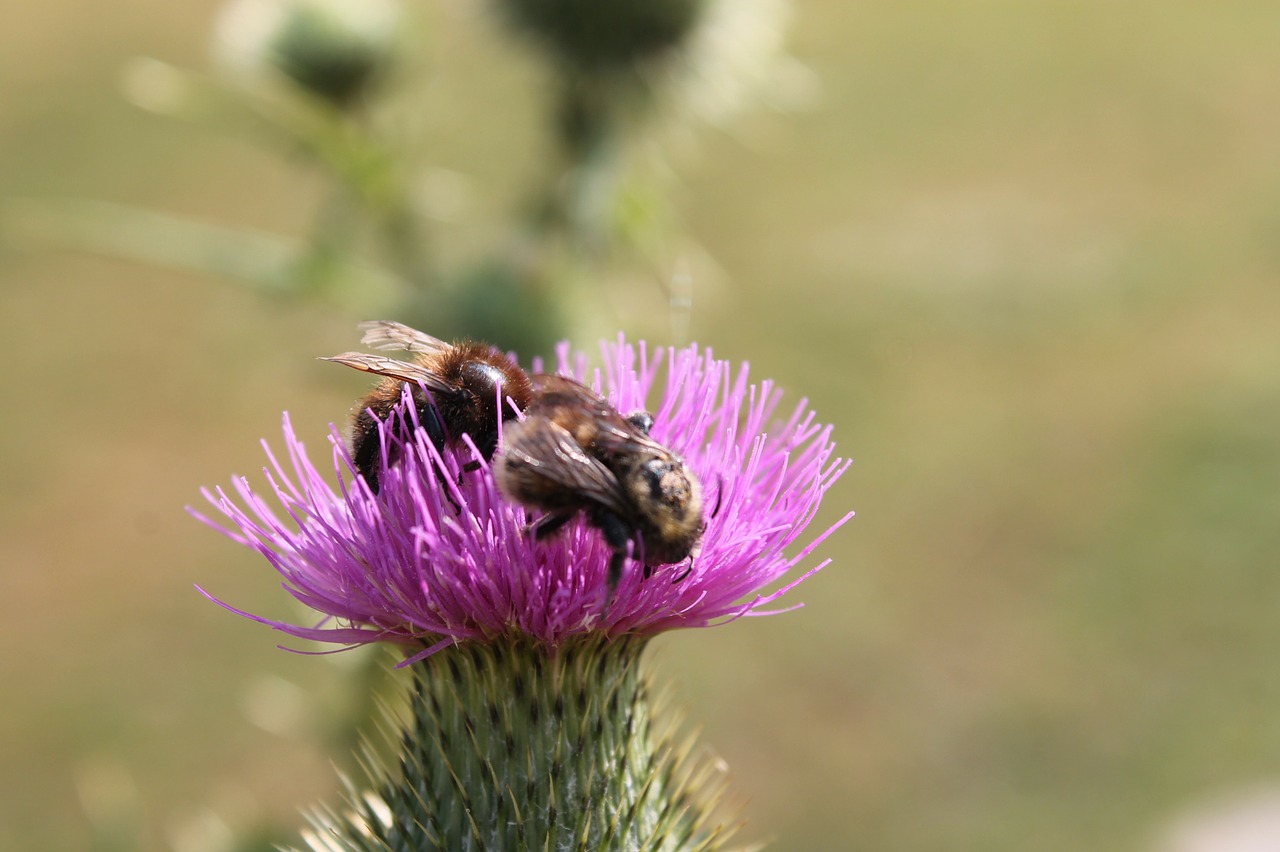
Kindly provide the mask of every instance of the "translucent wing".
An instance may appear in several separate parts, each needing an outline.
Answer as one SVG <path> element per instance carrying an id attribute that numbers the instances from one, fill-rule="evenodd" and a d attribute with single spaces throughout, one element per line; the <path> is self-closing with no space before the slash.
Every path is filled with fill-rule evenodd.
<path id="1" fill-rule="evenodd" d="M 342 364 L 364 372 L 392 378 L 414 384 L 421 383 L 431 390 L 452 394 L 453 389 L 437 375 L 421 365 L 374 354 L 348 352 L 335 356 L 321 359 Z"/>
<path id="2" fill-rule="evenodd" d="M 393 321 L 369 321 L 358 324 L 364 332 L 362 343 L 373 348 L 386 350 L 391 349 L 402 349 L 412 353 L 422 353 L 438 355 L 450 348 L 450 344 L 425 333 Z"/>
<path id="3" fill-rule="evenodd" d="M 615 475 L 603 463 L 587 454 L 567 430 L 555 423 L 540 417 L 530 417 L 510 424 L 503 437 L 503 463 L 520 466 L 523 475 L 543 478 L 587 501 L 598 503 L 622 516 L 630 515 L 622 487 Z"/>
<path id="4" fill-rule="evenodd" d="M 609 402 L 589 387 L 569 377 L 547 374 L 539 374 L 532 377 L 538 392 L 535 401 L 528 411 L 532 414 L 543 413 L 555 419 L 555 409 L 571 409 L 592 418 L 597 429 L 592 443 L 604 452 L 652 452 L 670 454 L 667 450 L 648 436 L 641 428 L 618 412 Z"/>
<path id="5" fill-rule="evenodd" d="M 537 405 L 546 408 L 564 407 L 578 409 L 597 417 L 617 416 L 616 409 L 592 389 L 572 378 L 553 374 L 534 374 L 531 378 L 537 394 Z"/>

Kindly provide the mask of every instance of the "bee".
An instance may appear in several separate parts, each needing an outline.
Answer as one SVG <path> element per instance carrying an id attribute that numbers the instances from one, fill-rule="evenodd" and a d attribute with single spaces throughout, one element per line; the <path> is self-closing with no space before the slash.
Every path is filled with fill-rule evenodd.
<path id="1" fill-rule="evenodd" d="M 648 436 L 654 418 L 644 411 L 625 417 L 599 395 L 574 379 L 552 375 L 533 375 L 534 395 L 524 411 L 524 418 L 507 425 L 494 470 L 498 487 L 510 501 L 546 512 L 530 526 L 536 540 L 547 538 L 579 515 L 601 534 L 613 553 L 608 570 L 609 596 L 617 587 L 629 549 L 643 561 L 646 579 L 655 565 L 676 563 L 692 556 L 704 531 L 701 483 L 677 455 Z"/>
<path id="2" fill-rule="evenodd" d="M 415 406 L 419 423 L 437 449 L 456 442 L 462 434 L 468 434 L 485 461 L 492 460 L 499 443 L 499 420 L 509 420 L 530 404 L 534 390 L 530 378 L 511 357 L 488 344 L 468 341 L 449 343 L 390 320 L 360 323 L 365 333 L 361 342 L 375 349 L 402 349 L 415 356 L 412 363 L 379 355 L 349 352 L 326 359 L 384 378 L 359 404 L 353 415 L 351 439 L 352 462 L 373 492 L 378 493 L 382 448 L 378 427 L 401 402 L 404 387 L 408 388 Z M 500 402 L 499 393 L 512 404 Z M 475 469 L 475 462 L 463 469 Z"/>

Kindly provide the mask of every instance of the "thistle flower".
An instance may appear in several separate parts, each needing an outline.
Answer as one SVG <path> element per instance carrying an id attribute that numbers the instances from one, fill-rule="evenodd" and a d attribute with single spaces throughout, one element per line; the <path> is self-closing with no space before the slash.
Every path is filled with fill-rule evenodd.
<path id="1" fill-rule="evenodd" d="M 643 565 L 629 559 L 616 592 L 609 594 L 608 567 L 612 553 L 599 531 L 578 520 L 542 542 L 531 539 L 527 510 L 502 499 L 488 465 L 464 436 L 460 450 L 439 451 L 423 429 L 412 429 L 413 405 L 383 422 L 384 463 L 376 496 L 355 473 L 349 454 L 335 429 L 327 436 L 332 479 L 316 467 L 285 417 L 283 461 L 268 449 L 267 497 L 237 478 L 231 491 L 205 492 L 226 521 L 201 519 L 268 558 L 293 596 L 325 617 L 318 625 L 298 625 L 226 608 L 295 637 L 352 646 L 373 642 L 398 643 L 415 673 L 414 717 L 403 735 L 399 770 L 381 773 L 377 795 L 352 798 L 356 815 L 317 817 L 317 829 L 328 836 L 374 835 L 394 847 L 403 838 L 438 848 L 548 846 L 589 838 L 586 848 L 711 848 L 716 838 L 681 748 L 650 741 L 648 686 L 636 667 L 647 637 L 669 629 L 714 626 L 748 615 L 771 614 L 778 599 L 827 563 L 809 564 L 813 549 L 852 515 L 802 544 L 823 496 L 849 464 L 835 457 L 830 427 L 818 423 L 804 400 L 785 410 L 772 382 L 750 383 L 746 364 L 736 370 L 697 347 L 663 353 L 620 340 L 603 348 L 603 368 L 590 370 L 585 357 L 561 347 L 555 369 L 596 387 L 620 411 L 651 410 L 653 438 L 682 456 L 704 485 L 706 526 L 699 550 L 685 563 L 658 567 L 646 578 Z"/>
<path id="2" fill-rule="evenodd" d="M 234 481 L 234 497 L 221 488 L 207 497 L 231 523 L 225 533 L 262 553 L 283 577 L 290 594 L 338 624 L 301 626 L 240 613 L 296 637 L 351 645 L 387 640 L 420 649 L 409 662 L 456 642 L 525 635 L 552 649 L 573 637 L 594 633 L 650 635 L 676 628 L 709 626 L 760 613 L 825 562 L 778 590 L 762 591 L 803 563 L 835 526 L 791 556 L 785 551 L 800 539 L 826 491 L 849 464 L 834 457 L 829 426 L 819 425 L 803 400 L 776 423 L 782 393 L 769 382 L 750 385 L 746 365 L 736 372 L 709 353 L 692 348 L 668 353 L 665 388 L 654 412 L 653 438 L 680 454 L 704 484 L 707 519 L 701 547 L 689 564 L 665 566 L 646 580 L 640 566 L 632 562 L 608 608 L 604 608 L 609 549 L 597 531 L 579 522 L 549 540 L 532 541 L 525 510 L 502 499 L 483 460 L 439 452 L 421 430 L 406 430 L 393 418 L 382 425 L 382 441 L 399 446 L 399 461 L 382 472 L 383 490 L 376 496 L 354 474 L 348 452 L 336 432 L 327 437 L 337 487 L 313 464 L 286 415 L 284 426 L 287 466 L 268 447 L 270 491 L 295 524 L 285 524 L 243 477 Z M 596 385 L 620 412 L 645 409 L 664 355 L 619 342 L 605 349 L 605 369 L 588 375 L 585 358 L 561 351 L 558 371 Z M 461 472 L 463 464 L 480 465 L 478 472 Z"/>

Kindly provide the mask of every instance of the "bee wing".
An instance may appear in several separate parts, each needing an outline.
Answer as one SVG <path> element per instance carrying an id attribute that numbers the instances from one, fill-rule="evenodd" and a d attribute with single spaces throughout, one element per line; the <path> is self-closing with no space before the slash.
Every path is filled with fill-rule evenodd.
<path id="1" fill-rule="evenodd" d="M 616 408 L 591 388 L 572 378 L 551 374 L 540 374 L 533 377 L 539 392 L 536 404 L 549 409 L 560 407 L 586 411 L 595 421 L 597 428 L 595 443 L 607 452 L 645 451 L 663 453 L 669 452 L 638 427 L 620 414 Z"/>
<path id="2" fill-rule="evenodd" d="M 540 397 L 558 405 L 573 404 L 583 407 L 613 411 L 612 406 L 602 397 L 591 388 L 572 378 L 555 374 L 538 373 L 530 377 Z"/>
<path id="3" fill-rule="evenodd" d="M 599 394 L 589 387 L 572 378 L 551 374 L 538 374 L 532 377 L 537 391 L 534 406 L 550 410 L 561 408 L 578 411 L 593 418 L 602 426 L 624 429 L 629 425 L 613 406 Z"/>
<path id="4" fill-rule="evenodd" d="M 630 515 L 622 486 L 613 472 L 598 460 L 587 454 L 566 429 L 550 421 L 532 418 L 512 424 L 505 433 L 502 453 L 508 459 L 532 469 L 539 475 L 564 488 L 602 505 L 620 515 Z"/>
<path id="5" fill-rule="evenodd" d="M 413 384 L 421 383 L 431 390 L 450 394 L 454 390 L 436 374 L 418 364 L 402 361 L 379 355 L 353 352 L 348 352 L 335 356 L 321 359 L 342 364 L 364 372 L 392 378 Z"/>
<path id="6" fill-rule="evenodd" d="M 610 453 L 627 453 L 642 452 L 666 456 L 672 455 L 672 451 L 660 444 L 634 424 L 616 413 L 614 418 L 609 418 L 601 424 L 595 437 L 595 443 L 602 451 Z"/>
<path id="7" fill-rule="evenodd" d="M 362 341 L 364 345 L 379 349 L 402 349 L 412 353 L 440 354 L 451 347 L 449 343 L 395 321 L 369 321 L 360 323 L 358 327 L 364 331 Z"/>

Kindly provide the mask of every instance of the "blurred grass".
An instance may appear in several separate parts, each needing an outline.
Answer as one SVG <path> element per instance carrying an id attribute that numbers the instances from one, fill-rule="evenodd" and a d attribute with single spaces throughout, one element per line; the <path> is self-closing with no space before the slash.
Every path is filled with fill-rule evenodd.
<path id="1" fill-rule="evenodd" d="M 856 465 L 831 498 L 830 519 L 852 504 L 860 517 L 824 550 L 836 563 L 800 591 L 803 612 L 660 641 L 655 659 L 730 768 L 754 838 L 774 838 L 773 849 L 1121 850 L 1150 848 L 1182 810 L 1233 789 L 1280 784 L 1280 683 L 1273 661 L 1280 630 L 1280 250 L 1280 7 L 1259 2 L 987 3 L 802 3 L 792 46 L 823 80 L 824 107 L 789 119 L 759 116 L 736 138 L 710 135 L 685 187 L 689 225 L 727 272 L 723 283 L 695 282 L 693 337 L 810 397 Z M 230 822 L 294 822 L 296 810 L 335 786 L 311 718 L 290 738 L 251 725 L 241 707 L 269 673 L 302 685 L 311 707 L 340 704 L 341 677 L 326 661 L 275 652 L 273 635 L 211 607 L 190 588 L 197 582 L 255 612 L 290 614 L 272 574 L 181 513 L 200 488 L 261 465 L 258 437 L 276 435 L 281 408 L 316 440 L 360 390 L 312 359 L 352 343 L 352 317 L 261 302 L 223 283 L 117 263 L 8 249 L 0 272 L 4 472 L 0 500 L 6 639 L 0 670 L 9 697 L 0 713 L 0 849 L 86 848 L 90 833 L 80 800 L 90 777 L 129 777 L 138 790 L 131 819 L 140 848 L 182 846 L 210 807 Z M 112 88 L 115 71 L 134 52 L 200 65 L 210 4 L 100 3 L 93 10 L 62 1 L 10 12 L 0 37 L 0 195 L 88 196 L 288 234 L 300 233 L 320 186 L 304 172 L 237 140 L 163 122 L 122 105 Z M 479 224 L 447 233 L 453 251 L 481 245 L 530 174 L 538 139 L 529 128 L 527 63 L 486 48 L 479 21 L 442 12 L 439 63 L 449 69 L 431 113 L 433 155 L 475 178 Z"/>

